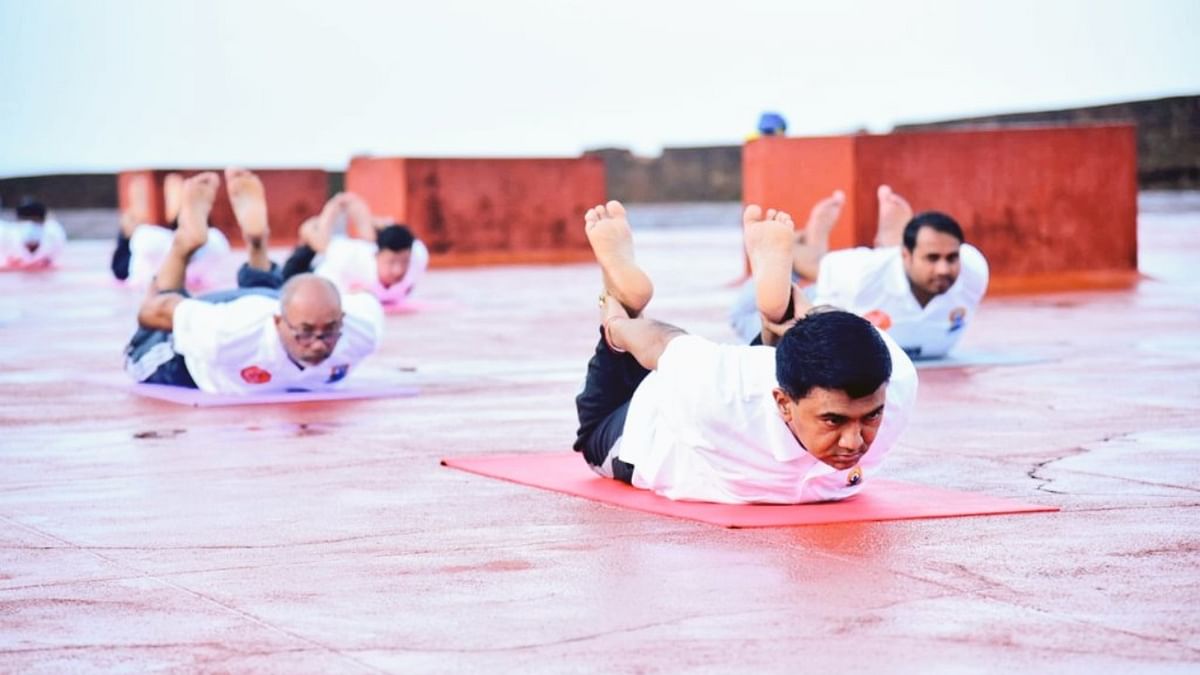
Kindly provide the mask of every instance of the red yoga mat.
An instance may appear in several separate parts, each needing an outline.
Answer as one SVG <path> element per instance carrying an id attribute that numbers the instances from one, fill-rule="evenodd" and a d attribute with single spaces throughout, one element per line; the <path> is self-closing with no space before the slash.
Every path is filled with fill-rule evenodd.
<path id="1" fill-rule="evenodd" d="M 859 494 L 845 501 L 795 505 L 737 505 L 676 501 L 596 475 L 586 465 L 582 456 L 574 452 L 475 456 L 442 459 L 442 465 L 481 475 L 558 492 L 635 510 L 734 528 L 773 527 L 838 523 L 1008 514 L 1059 511 L 1058 507 L 1035 505 L 969 492 L 944 489 L 885 479 L 871 479 Z"/>

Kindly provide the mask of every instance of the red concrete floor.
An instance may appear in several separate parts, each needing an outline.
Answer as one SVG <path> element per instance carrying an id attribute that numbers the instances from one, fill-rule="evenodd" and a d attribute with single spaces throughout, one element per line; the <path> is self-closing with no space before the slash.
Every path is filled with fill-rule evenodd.
<path id="1" fill-rule="evenodd" d="M 886 466 L 892 477 L 1060 506 L 1061 513 L 735 531 L 632 512 L 441 468 L 444 454 L 563 451 L 572 440 L 574 396 L 593 340 L 597 272 L 589 265 L 438 270 L 417 292 L 440 310 L 388 317 L 386 345 L 376 364 L 425 387 L 418 398 L 227 409 L 190 409 L 134 398 L 120 389 L 120 349 L 133 325 L 134 296 L 106 279 L 107 242 L 74 242 L 61 270 L 41 275 L 0 274 L 0 672 L 110 671 L 425 672 L 843 672 L 1197 672 L 1200 663 L 1200 412 L 1200 203 L 1169 197 L 1152 201 L 1141 217 L 1143 283 L 1133 290 L 988 299 L 964 347 L 1037 353 L 1053 360 L 1035 365 L 924 372 L 916 420 Z M 741 263 L 736 224 L 640 233 L 641 258 L 659 283 L 653 313 L 716 339 L 731 339 L 723 319 Z"/>

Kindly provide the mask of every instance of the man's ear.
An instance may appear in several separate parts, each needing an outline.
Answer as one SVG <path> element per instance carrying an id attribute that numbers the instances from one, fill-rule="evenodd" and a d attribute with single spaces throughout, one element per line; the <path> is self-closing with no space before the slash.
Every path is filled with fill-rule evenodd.
<path id="1" fill-rule="evenodd" d="M 772 389 L 772 393 L 778 409 L 784 420 L 790 422 L 791 420 L 790 404 L 793 400 L 779 387 Z"/>

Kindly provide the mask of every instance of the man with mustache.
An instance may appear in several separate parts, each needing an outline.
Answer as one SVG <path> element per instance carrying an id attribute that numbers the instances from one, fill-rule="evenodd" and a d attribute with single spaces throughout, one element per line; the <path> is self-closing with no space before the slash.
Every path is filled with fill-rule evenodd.
<path id="1" fill-rule="evenodd" d="M 587 211 L 584 227 L 603 274 L 600 337 L 588 367 L 584 388 L 576 399 L 579 427 L 574 447 L 596 473 L 672 499 L 724 503 L 801 503 L 843 499 L 859 492 L 896 442 L 912 413 L 917 387 L 916 371 L 906 355 L 882 332 L 860 316 L 830 308 L 813 308 L 791 282 L 794 223 L 786 213 L 749 206 L 743 216 L 745 244 L 755 285 L 755 299 L 760 315 L 761 346 L 719 344 L 641 315 L 653 295 L 653 284 L 634 259 L 632 236 L 623 205 L 612 200 Z"/>
<path id="2" fill-rule="evenodd" d="M 877 237 L 873 248 L 863 247 L 826 253 L 819 258 L 813 303 L 835 306 L 863 316 L 885 330 L 914 359 L 943 357 L 956 345 L 969 321 L 973 319 L 987 288 L 989 275 L 988 263 L 978 249 L 966 243 L 962 229 L 951 216 L 935 210 L 914 214 L 907 202 L 885 185 L 879 188 L 880 216 Z"/>
<path id="3" fill-rule="evenodd" d="M 207 220 L 221 178 L 209 171 L 184 180 L 178 227 L 168 253 L 138 314 L 139 329 L 126 348 L 126 370 L 136 381 L 196 388 L 209 393 L 260 393 L 320 389 L 337 386 L 361 360 L 376 350 L 382 336 L 383 313 L 378 300 L 364 292 L 343 296 L 330 281 L 311 274 L 298 274 L 278 289 L 255 284 L 256 279 L 269 278 L 278 268 L 267 256 L 268 227 L 265 197 L 261 180 L 248 170 L 233 168 L 225 170 L 226 185 L 235 214 L 248 248 L 249 260 L 238 273 L 239 289 L 191 298 L 184 288 L 186 266 L 192 255 L 206 243 Z"/>

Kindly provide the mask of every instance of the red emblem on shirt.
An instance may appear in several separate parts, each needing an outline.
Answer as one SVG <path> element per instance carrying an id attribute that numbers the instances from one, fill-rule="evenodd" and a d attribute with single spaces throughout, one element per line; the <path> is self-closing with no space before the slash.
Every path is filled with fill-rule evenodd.
<path id="1" fill-rule="evenodd" d="M 892 323 L 890 316 L 884 311 L 876 309 L 866 312 L 863 317 L 879 329 L 885 331 L 891 327 Z"/>
<path id="2" fill-rule="evenodd" d="M 241 370 L 240 374 L 243 380 L 250 384 L 264 384 L 270 382 L 271 378 L 271 373 L 256 366 L 250 366 Z"/>

